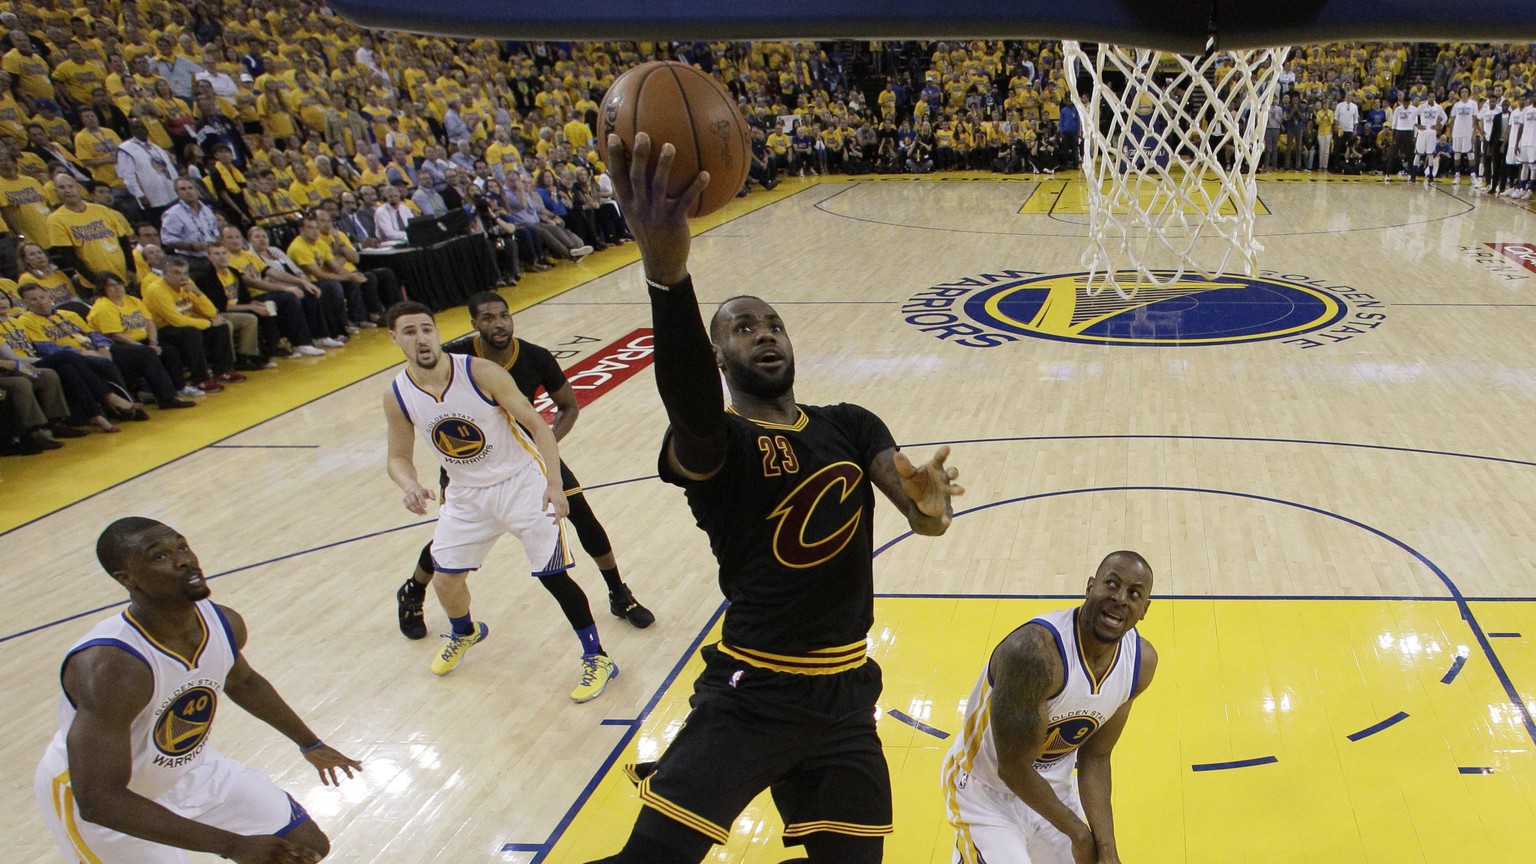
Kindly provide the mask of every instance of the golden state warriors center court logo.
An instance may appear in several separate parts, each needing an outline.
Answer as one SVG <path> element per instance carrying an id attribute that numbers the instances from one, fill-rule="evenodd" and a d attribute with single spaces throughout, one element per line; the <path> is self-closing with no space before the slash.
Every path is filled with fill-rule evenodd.
<path id="1" fill-rule="evenodd" d="M 1138 346 L 1208 346 L 1276 340 L 1301 348 L 1321 347 L 1372 331 L 1387 318 L 1381 301 L 1352 286 L 1331 284 L 1307 276 L 1261 271 L 1259 275 L 1206 278 L 1187 274 L 1164 287 L 1144 286 L 1132 298 L 1123 298 L 1110 287 L 1090 297 L 1087 290 L 1088 272 L 1049 274 L 1019 270 L 1000 270 L 934 285 L 910 297 L 902 307 L 904 321 L 937 338 L 967 347 L 990 348 L 1029 338 L 1099 345 Z"/>
<path id="2" fill-rule="evenodd" d="M 431 429 L 430 438 L 437 450 L 446 457 L 458 461 L 468 461 L 477 459 L 484 453 L 487 444 L 484 432 L 468 418 L 456 415 L 448 415 L 438 419 Z"/>
<path id="3" fill-rule="evenodd" d="M 166 757 L 179 757 L 194 754 L 206 737 L 211 727 L 217 707 L 217 695 L 213 689 L 205 686 L 196 686 L 177 694 L 163 710 L 153 726 L 152 739 L 157 750 Z"/>

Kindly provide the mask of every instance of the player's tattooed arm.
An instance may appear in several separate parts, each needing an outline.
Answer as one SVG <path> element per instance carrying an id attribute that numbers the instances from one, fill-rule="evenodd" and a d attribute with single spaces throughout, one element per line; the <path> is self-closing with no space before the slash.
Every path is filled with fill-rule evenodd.
<path id="1" fill-rule="evenodd" d="M 998 756 L 998 777 L 1027 805 L 1072 840 L 1074 857 L 1080 861 L 1095 859 L 1091 828 L 1056 795 L 1034 766 L 1046 742 L 1048 722 L 1048 697 L 1061 688 L 1065 673 L 1060 654 L 1050 633 L 1042 625 L 1028 624 L 1015 630 L 997 647 L 989 664 L 994 687 L 988 711 Z"/>
<path id="2" fill-rule="evenodd" d="M 883 451 L 876 456 L 871 466 L 871 480 L 906 517 L 914 533 L 929 536 L 938 536 L 944 534 L 953 518 L 951 498 L 965 493 L 963 487 L 954 482 L 958 477 L 958 470 L 944 465 L 950 449 L 943 445 L 928 462 L 916 466 L 896 448 Z"/>

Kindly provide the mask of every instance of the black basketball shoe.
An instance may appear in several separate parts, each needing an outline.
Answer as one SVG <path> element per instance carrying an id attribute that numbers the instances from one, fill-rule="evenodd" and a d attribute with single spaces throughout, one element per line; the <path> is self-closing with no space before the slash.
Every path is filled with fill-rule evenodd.
<path id="1" fill-rule="evenodd" d="M 400 630 L 407 638 L 415 640 L 424 638 L 428 633 L 424 622 L 423 607 L 426 586 L 420 584 L 409 578 L 399 589 L 396 596 L 398 621 Z"/>
<path id="2" fill-rule="evenodd" d="M 610 591 L 610 611 L 616 617 L 624 619 L 637 628 L 643 629 L 651 625 L 655 620 L 655 615 L 637 602 L 627 584 L 616 591 Z"/>

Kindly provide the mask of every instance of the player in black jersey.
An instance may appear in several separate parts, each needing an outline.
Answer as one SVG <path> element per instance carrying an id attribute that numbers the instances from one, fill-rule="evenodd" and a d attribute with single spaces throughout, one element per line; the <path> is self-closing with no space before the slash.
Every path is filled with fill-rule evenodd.
<path id="1" fill-rule="evenodd" d="M 443 344 L 443 351 L 482 357 L 504 366 L 521 392 L 533 403 L 542 387 L 557 408 L 552 430 L 558 442 L 573 429 L 580 409 L 562 370 L 549 350 L 513 335 L 513 320 L 505 299 L 492 292 L 480 292 L 468 299 L 468 309 L 476 332 Z M 643 629 L 655 621 L 653 614 L 639 603 L 621 577 L 608 536 L 589 505 L 576 477 L 562 458 L 559 467 L 570 510 L 568 517 L 586 553 L 595 560 L 608 588 L 611 614 Z M 434 572 L 430 542 L 422 549 L 413 575 L 397 591 L 397 612 L 401 633 L 412 639 L 424 638 L 427 632 L 423 615 L 425 592 Z M 563 580 L 539 580 L 558 601 L 574 629 L 579 632 L 594 624 L 585 593 L 568 577 Z M 443 471 L 440 483 L 446 488 L 447 478 Z"/>
<path id="2" fill-rule="evenodd" d="M 729 602 L 720 643 L 703 648 L 706 670 L 697 678 L 686 723 L 658 762 L 634 767 L 643 808 L 622 851 L 603 864 L 697 864 L 713 844 L 726 842 L 733 819 L 762 789 L 769 789 L 784 821 L 784 844 L 805 846 L 806 862 L 864 864 L 881 861 L 884 836 L 892 831 L 889 775 L 875 724 L 875 703 L 881 690 L 881 670 L 864 652 L 873 617 L 872 564 L 874 489 L 878 489 L 905 515 L 916 534 L 942 535 L 951 521 L 950 497 L 962 493 L 944 447 L 919 468 L 898 451 L 884 423 L 868 410 L 849 404 L 809 407 L 793 400 L 794 354 L 782 321 L 772 306 L 755 297 L 733 297 L 719 306 L 706 335 L 687 268 L 689 236 L 686 214 L 707 178 L 676 198 L 665 197 L 673 147 L 663 147 L 654 173 L 647 169 L 652 144 L 640 134 L 631 162 L 615 136 L 609 143 L 618 200 L 642 252 L 653 312 L 656 380 L 671 426 L 663 440 L 659 468 L 662 479 L 681 488 L 720 565 L 719 584 Z M 723 370 L 732 403 L 725 406 L 717 376 Z"/>

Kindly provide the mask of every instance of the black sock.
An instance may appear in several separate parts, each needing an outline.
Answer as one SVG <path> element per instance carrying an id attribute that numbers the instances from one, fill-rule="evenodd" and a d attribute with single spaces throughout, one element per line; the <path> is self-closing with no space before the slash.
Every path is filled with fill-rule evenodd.
<path id="1" fill-rule="evenodd" d="M 400 590 L 408 594 L 419 597 L 424 597 L 426 588 L 426 584 L 415 581 L 414 577 L 408 578 L 403 584 Z"/>
<path id="2" fill-rule="evenodd" d="M 601 569 L 599 570 L 610 592 L 617 592 L 625 587 L 617 567 Z"/>

